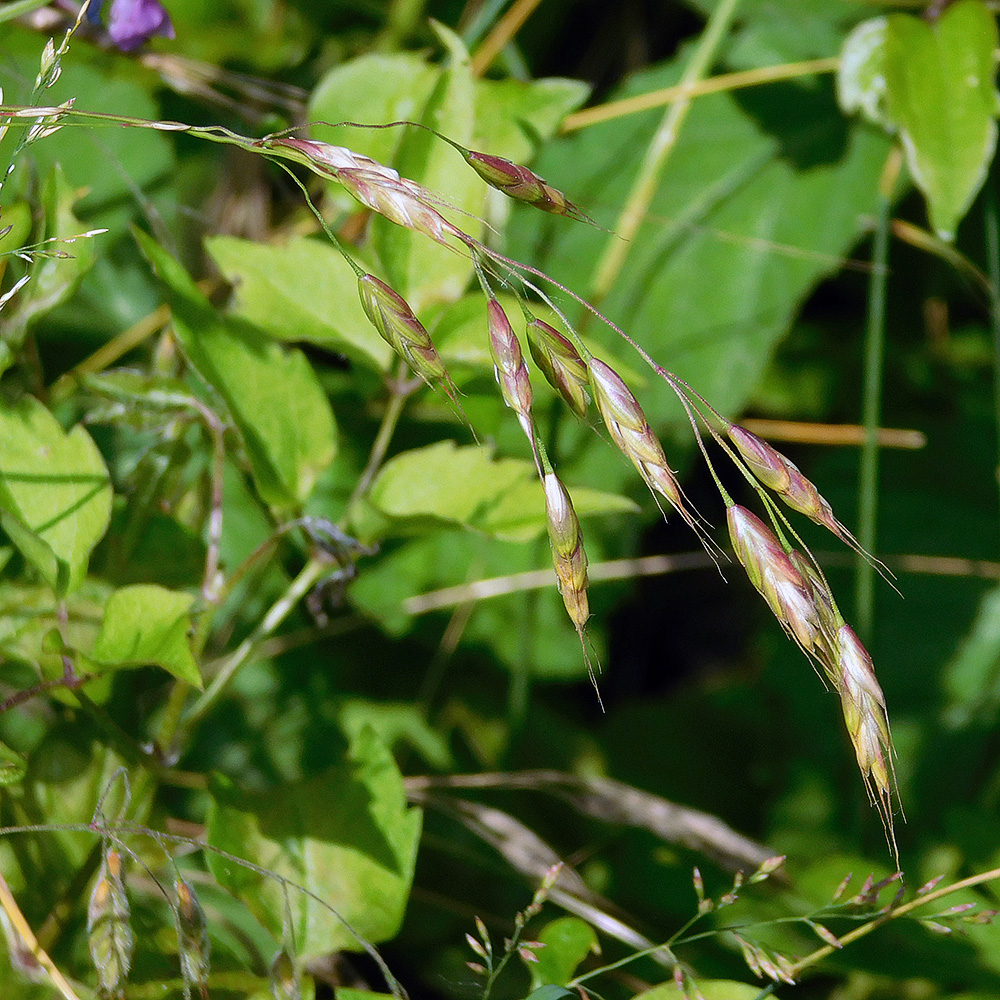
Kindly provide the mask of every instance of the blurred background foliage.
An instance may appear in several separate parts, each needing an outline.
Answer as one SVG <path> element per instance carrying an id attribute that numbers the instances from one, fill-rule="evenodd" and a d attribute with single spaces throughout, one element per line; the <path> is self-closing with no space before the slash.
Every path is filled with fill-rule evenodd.
<path id="1" fill-rule="evenodd" d="M 411 996 L 468 997 L 484 992 L 463 937 L 478 914 L 499 942 L 557 856 L 568 866 L 533 934 L 551 942 L 542 974 L 517 959 L 492 992 L 512 998 L 670 937 L 696 910 L 692 864 L 716 896 L 770 855 L 787 854 L 786 877 L 753 888 L 731 920 L 769 922 L 824 906 L 843 877 L 894 870 L 877 817 L 867 801 L 837 705 L 734 567 L 715 568 L 675 517 L 664 519 L 629 464 L 536 379 L 536 415 L 559 473 L 575 492 L 591 562 L 674 555 L 678 568 L 648 576 L 594 573 L 589 644 L 600 674 L 601 712 L 576 635 L 548 581 L 485 599 L 461 588 L 435 604 L 419 595 L 549 567 L 544 508 L 527 449 L 493 382 L 483 303 L 469 262 L 366 214 L 337 186 L 300 174 L 334 230 L 366 269 L 389 279 L 419 312 L 455 379 L 473 434 L 439 392 L 400 394 L 391 353 L 363 317 L 352 272 L 325 239 L 288 176 L 260 156 L 185 133 L 96 125 L 67 127 L 20 152 L 3 190 L 1 251 L 105 227 L 65 257 L 3 258 L 4 292 L 24 273 L 33 278 L 0 316 L 5 347 L 0 420 L 6 564 L 0 588 L 4 740 L 12 781 L 0 794 L 2 824 L 86 824 L 119 765 L 132 777 L 123 819 L 209 843 L 306 885 L 374 942 Z M 875 224 L 894 137 L 839 108 L 831 69 L 852 27 L 893 7 L 842 0 L 743 0 L 708 67 L 714 75 L 825 59 L 821 71 L 695 97 L 614 281 L 604 288 L 599 266 L 664 113 L 663 106 L 589 121 L 578 111 L 677 85 L 717 4 L 708 0 L 543 1 L 537 5 L 486 0 L 169 0 L 175 37 L 118 53 L 99 26 L 82 25 L 43 104 L 225 128 L 253 137 L 309 122 L 422 120 L 461 143 L 529 164 L 594 219 L 593 227 L 505 203 L 427 132 L 311 126 L 309 134 L 388 162 L 467 211 L 466 229 L 592 301 L 727 417 L 801 422 L 805 440 L 782 446 L 853 528 L 858 510 L 858 443 L 817 444 L 822 429 L 860 423 Z M 881 425 L 920 432 L 881 453 L 877 552 L 898 579 L 877 584 L 869 644 L 890 709 L 904 814 L 896 833 L 908 887 L 1000 867 L 1000 530 L 997 488 L 997 180 L 995 164 L 950 244 L 935 236 L 905 167 L 892 190 Z M 372 958 L 328 911 L 248 871 L 185 849 L 180 863 L 209 916 L 212 997 L 265 995 L 271 955 L 288 941 L 317 997 L 387 988 Z M 1000 931 L 984 925 L 947 937 L 903 920 L 830 957 L 782 996 L 836 1000 L 1000 996 Z M 53 832 L 0 840 L 0 870 L 52 959 L 90 993 L 82 904 L 102 853 L 94 834 Z M 724 511 L 673 395 L 623 342 L 562 293 L 555 297 L 592 347 L 628 379 L 696 506 L 718 527 Z M 125 996 L 183 995 L 172 919 L 151 878 L 174 879 L 154 843 L 135 837 L 130 893 L 138 947 Z M 65 4 L 0 22 L 0 80 L 7 105 L 28 101 L 45 38 L 65 32 Z M 677 949 L 696 980 L 755 980 L 730 934 Z M 655 955 L 589 983 L 607 997 L 631 997 L 672 977 Z M 804 528 L 851 620 L 854 558 L 808 525 Z M 24 964 L 8 911 L 4 998 L 52 996 Z M 733 830 L 703 838 L 660 823 L 661 797 L 718 817 Z M 777 922 L 758 933 L 767 947 L 800 956 L 822 944 L 801 924 Z M 204 578 L 213 475 L 221 486 L 220 588 Z M 54 510 L 73 509 L 72 536 L 39 555 L 43 508 L 58 489 Z M 368 491 L 354 495 L 394 400 L 402 413 Z M 10 479 L 55 452 L 70 485 Z M 759 987 L 705 987 L 705 996 L 756 997 Z M 448 775 L 482 774 L 477 787 L 448 787 Z M 22 133 L 13 127 L 0 145 L 6 164 Z M 753 495 L 731 474 L 726 487 L 748 504 Z M 947 901 L 991 903 L 990 888 Z M 555 926 L 560 907 L 590 923 Z M 87 683 L 61 684 L 67 661 Z M 231 684 L 210 686 L 233 663 Z"/>

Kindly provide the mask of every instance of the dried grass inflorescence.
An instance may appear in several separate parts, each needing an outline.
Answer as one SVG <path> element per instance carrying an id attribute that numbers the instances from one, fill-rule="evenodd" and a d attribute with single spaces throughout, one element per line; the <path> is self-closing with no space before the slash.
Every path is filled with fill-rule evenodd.
<path id="1" fill-rule="evenodd" d="M 726 429 L 730 440 L 760 483 L 776 492 L 788 506 L 828 529 L 843 541 L 856 546 L 853 537 L 835 517 L 830 504 L 819 492 L 813 483 L 804 476 L 796 465 L 766 442 L 749 431 L 737 425 L 730 424 Z"/>
<path id="2" fill-rule="evenodd" d="M 467 149 L 452 143 L 462 154 L 466 161 L 487 184 L 501 191 L 512 199 L 526 203 L 552 214 L 567 216 L 586 223 L 592 221 L 560 191 L 549 184 L 528 168 L 501 157 Z"/>
<path id="3" fill-rule="evenodd" d="M 871 657 L 851 627 L 843 619 L 826 582 L 817 567 L 801 553 L 785 546 L 771 529 L 747 509 L 735 503 L 728 508 L 727 518 L 734 551 L 754 587 L 761 593 L 775 617 L 806 653 L 813 657 L 841 699 L 844 720 L 869 794 L 880 810 L 892 845 L 892 745 L 885 699 L 874 670 Z"/>
<path id="4" fill-rule="evenodd" d="M 131 926 L 131 911 L 125 888 L 121 855 L 116 849 L 106 849 L 88 905 L 87 918 L 88 944 L 102 994 L 115 999 L 124 996 L 124 987 L 130 967 L 134 945 L 134 938 Z"/>

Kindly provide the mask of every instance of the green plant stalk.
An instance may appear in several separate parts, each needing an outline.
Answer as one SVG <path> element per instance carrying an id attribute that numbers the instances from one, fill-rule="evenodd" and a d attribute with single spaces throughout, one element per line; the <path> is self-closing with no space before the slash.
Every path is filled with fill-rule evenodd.
<path id="1" fill-rule="evenodd" d="M 188 727 L 196 725 L 215 705 L 229 683 L 237 673 L 251 658 L 260 643 L 271 635 L 330 567 L 330 559 L 323 557 L 314 557 L 309 560 L 284 593 L 270 608 L 260 623 L 235 650 L 224 659 L 220 668 L 206 690 L 181 720 L 181 725 Z M 173 733 L 161 734 L 172 738 Z"/>
<path id="2" fill-rule="evenodd" d="M 710 17 L 693 55 L 681 78 L 679 86 L 685 89 L 685 94 L 669 107 L 647 150 L 635 181 L 596 269 L 592 283 L 591 300 L 597 304 L 608 294 L 622 270 L 632 241 L 647 213 L 658 186 L 661 175 L 691 106 L 692 95 L 687 90 L 705 77 L 739 5 L 740 0 L 720 0 Z"/>
<path id="3" fill-rule="evenodd" d="M 867 325 L 864 345 L 862 424 L 865 429 L 865 439 L 861 448 L 858 491 L 859 505 L 857 539 L 862 550 L 875 554 L 877 523 L 879 454 L 878 429 L 880 425 L 885 338 L 885 312 L 890 215 L 893 183 L 887 183 L 886 173 L 894 173 L 891 166 L 895 156 L 895 150 L 886 165 L 879 191 L 872 257 L 873 266 L 869 284 Z M 855 601 L 858 631 L 863 641 L 868 642 L 871 637 L 874 609 L 874 566 L 859 554 L 855 564 Z"/>
<path id="4" fill-rule="evenodd" d="M 974 887 L 1000 878 L 1000 867 L 967 878 L 934 891 L 918 896 L 906 903 L 882 912 L 871 920 L 838 938 L 842 948 L 867 935 L 887 923 L 900 917 L 907 916 L 916 909 L 958 891 Z M 794 964 L 789 971 L 790 976 L 797 978 L 803 971 L 840 950 L 827 943 Z M 762 989 L 754 1000 L 764 1000 L 774 992 L 778 984 L 772 983 Z"/>
<path id="5" fill-rule="evenodd" d="M 984 220 L 986 247 L 986 262 L 990 291 L 990 318 L 993 348 L 994 382 L 994 415 L 998 452 L 997 464 L 1000 468 L 1000 212 L 995 187 L 988 184 L 985 207 Z"/>

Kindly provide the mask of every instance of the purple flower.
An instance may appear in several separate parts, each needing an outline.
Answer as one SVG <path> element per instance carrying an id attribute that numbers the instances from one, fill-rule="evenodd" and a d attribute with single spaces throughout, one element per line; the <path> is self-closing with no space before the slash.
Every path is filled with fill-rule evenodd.
<path id="1" fill-rule="evenodd" d="M 159 35 L 169 38 L 175 37 L 173 25 L 167 12 L 157 0 L 112 0 L 108 22 L 108 29 L 112 42 L 123 51 L 131 51 L 143 44 L 147 39 L 155 35 Z M 100 10 L 103 5 L 103 2 L 92 2 L 88 10 L 88 19 L 97 24 Z"/>

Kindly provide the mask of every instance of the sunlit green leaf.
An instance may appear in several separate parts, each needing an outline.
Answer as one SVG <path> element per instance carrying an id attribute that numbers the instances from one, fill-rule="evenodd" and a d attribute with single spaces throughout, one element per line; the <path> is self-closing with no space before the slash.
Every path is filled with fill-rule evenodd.
<path id="1" fill-rule="evenodd" d="M 600 953 L 600 948 L 596 932 L 589 924 L 577 917 L 568 916 L 556 919 L 545 925 L 538 933 L 537 938 L 545 946 L 535 952 L 536 962 L 527 963 L 534 987 L 550 984 L 564 986 L 572 979 L 577 968 L 591 953 Z"/>
<path id="2" fill-rule="evenodd" d="M 235 290 L 231 307 L 236 314 L 279 340 L 312 342 L 343 353 L 353 359 L 380 370 L 387 369 L 393 351 L 372 326 L 361 306 L 355 273 L 332 246 L 317 239 L 295 239 L 280 247 L 222 235 L 206 240 L 206 247 Z"/>
<path id="3" fill-rule="evenodd" d="M 153 664 L 161 667 L 180 679 L 201 687 L 201 677 L 190 648 L 191 607 L 195 599 L 190 595 L 150 584 L 139 584 L 121 588 L 112 594 L 106 606 L 103 624 L 91 652 L 92 658 L 104 664 L 120 667 Z"/>
<path id="4" fill-rule="evenodd" d="M 194 368 L 225 400 L 242 435 L 260 494 L 269 504 L 281 508 L 299 505 L 308 496 L 320 471 L 332 461 L 336 448 L 336 431 L 330 406 L 306 357 L 298 350 L 286 349 L 252 329 L 237 328 L 222 319 L 180 265 L 149 237 L 137 232 L 138 241 L 167 288 L 177 335 Z"/>
<path id="5" fill-rule="evenodd" d="M 440 246 L 424 235 L 398 226 L 380 217 L 373 220 L 372 239 L 392 285 L 418 314 L 429 303 L 454 300 L 461 294 L 472 273 L 472 265 L 466 253 Z M 460 212 L 471 213 L 471 217 L 441 210 L 464 231 L 475 237 L 480 235 L 483 226 L 475 218 L 481 214 L 486 186 L 463 162 L 459 153 L 423 129 L 411 129 L 402 137 L 393 165 L 401 175 L 418 182 Z M 467 55 L 456 35 L 439 25 L 437 30 L 448 49 L 448 64 L 438 79 L 417 120 L 465 145 L 471 142 L 474 126 L 474 88 Z"/>
<path id="6" fill-rule="evenodd" d="M 63 594 L 76 588 L 85 575 L 90 552 L 104 534 L 110 519 L 112 491 L 105 462 L 84 427 L 77 425 L 67 435 L 49 410 L 39 400 L 26 396 L 14 403 L 0 403 L 0 523 L 16 546 L 52 587 Z"/>
<path id="7" fill-rule="evenodd" d="M 305 959 L 337 950 L 361 950 L 360 937 L 373 943 L 391 937 L 398 930 L 409 893 L 421 824 L 421 811 L 407 807 L 401 777 L 392 758 L 371 729 L 364 729 L 353 742 L 344 762 L 306 782 L 281 786 L 265 795 L 245 795 L 217 784 L 208 822 L 208 841 L 310 890 L 308 896 L 289 886 L 288 895 L 271 879 L 257 879 L 258 918 L 280 932 L 287 898 L 290 904 L 298 953 Z M 245 887 L 249 879 L 224 859 L 209 854 L 209 863 L 220 884 Z"/>

